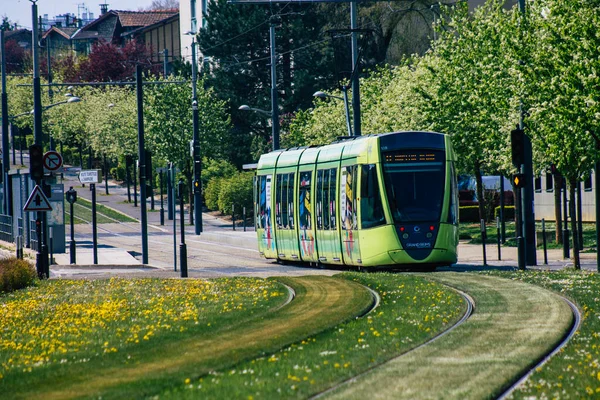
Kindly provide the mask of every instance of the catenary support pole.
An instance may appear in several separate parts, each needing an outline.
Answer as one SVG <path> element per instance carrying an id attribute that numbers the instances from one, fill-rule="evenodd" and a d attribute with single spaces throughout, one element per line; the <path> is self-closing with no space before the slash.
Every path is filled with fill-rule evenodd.
<path id="1" fill-rule="evenodd" d="M 10 168 L 9 149 L 9 129 L 8 106 L 8 100 L 6 86 L 6 62 L 4 30 L 0 30 L 1 67 L 1 86 L 2 90 L 1 99 L 2 123 L 2 145 L 3 189 L 3 213 L 12 215 L 9 205 L 8 187 L 9 185 L 8 172 Z M 14 148 L 14 139 L 13 141 L 13 150 Z"/>
<path id="2" fill-rule="evenodd" d="M 96 196 L 96 192 L 95 183 L 91 183 L 89 186 L 91 192 L 92 202 L 92 227 L 93 249 L 93 264 L 96 265 L 98 264 L 98 250 L 97 245 L 98 247 L 97 238 L 97 211 Z"/>
<path id="3" fill-rule="evenodd" d="M 355 0 L 350 3 L 351 22 L 352 64 L 353 78 L 351 83 L 352 85 L 352 99 L 354 123 L 354 136 L 361 136 L 361 121 L 360 98 L 360 87 L 359 74 L 357 70 L 359 62 L 358 55 L 359 51 L 358 46 L 358 4 Z"/>
<path id="4" fill-rule="evenodd" d="M 192 44 L 192 100 L 193 134 L 193 168 L 194 178 L 192 183 L 193 189 L 193 201 L 195 235 L 201 235 L 203 222 L 202 219 L 202 199 L 201 192 L 202 188 L 201 179 L 201 153 L 199 131 L 199 114 L 197 98 L 197 66 L 196 43 L 193 39 Z"/>
<path id="5" fill-rule="evenodd" d="M 271 74 L 271 99 L 272 121 L 272 132 L 273 150 L 279 149 L 279 119 L 278 100 L 277 85 L 276 62 L 276 48 L 275 25 L 275 20 L 271 20 L 270 29 L 270 52 Z"/>
<path id="6" fill-rule="evenodd" d="M 41 88 L 40 83 L 39 53 L 38 38 L 38 12 L 37 5 L 34 1 L 32 4 L 32 42 L 33 64 L 33 80 L 34 122 L 34 144 L 43 145 L 42 118 Z M 36 267 L 38 274 L 41 278 L 49 278 L 46 274 L 48 259 L 47 245 L 45 243 L 45 228 L 44 224 L 45 216 L 44 212 L 37 212 L 36 219 L 36 226 L 38 229 L 38 250 L 36 254 Z M 43 188 L 43 179 L 38 179 L 36 184 Z"/>
<path id="7" fill-rule="evenodd" d="M 146 198 L 146 161 L 145 150 L 144 127 L 143 102 L 142 66 L 138 64 L 136 67 L 136 84 L 137 106 L 138 132 L 138 157 L 140 165 L 140 187 L 141 229 L 142 251 L 142 264 L 148 264 L 148 242 L 147 221 Z"/>

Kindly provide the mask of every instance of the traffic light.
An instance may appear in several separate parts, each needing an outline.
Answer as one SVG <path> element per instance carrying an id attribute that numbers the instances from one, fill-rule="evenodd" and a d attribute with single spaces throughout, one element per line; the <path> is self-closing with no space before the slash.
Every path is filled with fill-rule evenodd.
<path id="1" fill-rule="evenodd" d="M 43 155 L 43 150 L 41 145 L 37 144 L 34 144 L 29 147 L 30 161 L 30 175 L 32 179 L 36 182 L 43 179 L 44 174 Z"/>
<path id="2" fill-rule="evenodd" d="M 513 174 L 512 179 L 513 184 L 515 187 L 516 188 L 521 188 L 525 187 L 525 174 L 521 173 L 517 173 L 519 174 Z"/>
<path id="3" fill-rule="evenodd" d="M 524 132 L 524 131 L 517 126 L 517 129 L 511 131 L 511 139 L 512 161 L 514 166 L 518 168 L 524 163 L 525 159 Z"/>

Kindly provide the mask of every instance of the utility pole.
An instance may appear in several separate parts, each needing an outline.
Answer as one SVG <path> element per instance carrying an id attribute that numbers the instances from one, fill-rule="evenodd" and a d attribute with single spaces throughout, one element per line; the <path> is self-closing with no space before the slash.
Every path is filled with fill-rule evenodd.
<path id="1" fill-rule="evenodd" d="M 197 98 L 197 69 L 196 46 L 195 37 L 192 35 L 192 105 L 193 127 L 193 169 L 194 177 L 193 184 L 194 204 L 195 234 L 199 236 L 202 231 L 202 212 L 201 183 L 201 162 L 199 130 L 199 114 Z"/>
<path id="2" fill-rule="evenodd" d="M 146 198 L 146 163 L 145 150 L 144 127 L 143 104 L 143 92 L 142 71 L 142 67 L 139 63 L 136 67 L 136 83 L 137 105 L 138 131 L 138 143 L 139 147 L 138 151 L 139 167 L 140 189 L 141 224 L 142 254 L 142 264 L 148 264 L 148 242 L 147 221 Z"/>
<path id="3" fill-rule="evenodd" d="M 521 199 L 521 203 L 523 211 L 523 227 L 522 231 L 524 238 L 526 264 L 530 266 L 537 265 L 537 261 L 535 239 L 535 220 L 533 203 L 534 199 L 532 153 L 532 147 L 531 140 L 528 135 L 524 135 L 524 161 L 521 172 L 525 174 L 525 185 L 521 190 L 522 194 Z M 526 13 L 525 0 L 519 0 L 519 9 L 522 15 L 522 23 L 525 21 Z M 524 130 L 524 123 L 523 118 L 524 114 L 523 105 L 521 102 L 521 110 L 519 124 L 519 129 Z"/>
<path id="4" fill-rule="evenodd" d="M 46 39 L 47 66 L 48 84 L 48 91 L 49 101 L 51 105 L 53 102 L 53 92 L 52 88 L 53 78 L 51 68 L 51 40 L 49 35 Z M 55 151 L 54 140 L 51 134 L 49 136 L 49 149 Z"/>
<path id="5" fill-rule="evenodd" d="M 358 5 L 356 1 L 352 1 L 350 4 L 351 22 L 352 59 L 352 70 L 353 72 L 351 86 L 352 84 L 352 99 L 354 123 L 354 136 L 361 136 L 361 122 L 360 99 L 360 86 L 358 70 L 357 70 L 359 61 L 358 54 L 358 22 L 357 11 Z"/>
<path id="6" fill-rule="evenodd" d="M 8 106 L 6 84 L 6 67 L 4 30 L 0 30 L 1 62 L 1 86 L 2 90 L 1 99 L 2 121 L 2 159 L 3 197 L 3 213 L 12 215 L 9 205 L 9 190 L 8 173 L 10 165 L 9 154 L 9 125 Z"/>
<path id="7" fill-rule="evenodd" d="M 275 29 L 277 22 L 274 17 L 271 17 L 270 26 L 270 52 L 271 74 L 271 96 L 272 122 L 273 150 L 279 150 L 279 116 L 278 103 L 276 65 L 276 52 Z"/>
<path id="8" fill-rule="evenodd" d="M 38 42 L 38 13 L 36 1 L 30 0 L 32 3 L 32 42 L 33 64 L 33 89 L 34 111 L 34 144 L 41 146 L 43 145 L 42 118 L 41 90 L 40 81 L 39 55 Z M 49 273 L 48 266 L 48 251 L 45 234 L 45 212 L 37 212 L 36 219 L 36 226 L 38 226 L 38 250 L 36 256 L 36 267 L 38 274 L 41 278 L 48 278 Z M 43 188 L 44 183 L 42 178 L 36 179 L 36 184 Z"/>

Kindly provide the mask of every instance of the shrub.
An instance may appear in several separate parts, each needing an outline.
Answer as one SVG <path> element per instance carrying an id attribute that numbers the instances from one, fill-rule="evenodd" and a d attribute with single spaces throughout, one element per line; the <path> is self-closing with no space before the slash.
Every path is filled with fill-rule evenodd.
<path id="1" fill-rule="evenodd" d="M 204 157 L 203 160 L 203 165 L 202 174 L 201 178 L 203 187 L 207 186 L 209 181 L 214 178 L 228 178 L 235 175 L 238 171 L 234 165 L 227 161 L 222 159 L 212 159 Z"/>
<path id="2" fill-rule="evenodd" d="M 515 206 L 505 206 L 504 209 L 504 220 L 507 221 L 511 220 L 515 220 Z M 500 208 L 499 206 L 495 208 L 494 213 L 494 220 L 499 217 L 500 213 Z"/>
<path id="3" fill-rule="evenodd" d="M 462 206 L 460 207 L 459 208 L 459 219 L 461 223 L 468 222 L 474 222 L 478 223 L 480 222 L 479 213 L 479 207 L 477 206 Z"/>
<path id="4" fill-rule="evenodd" d="M 204 194 L 205 204 L 208 209 L 213 210 L 218 210 L 219 208 L 218 202 L 220 189 L 222 184 L 223 178 L 216 177 L 212 178 L 204 188 Z"/>
<path id="5" fill-rule="evenodd" d="M 235 204 L 236 209 L 236 213 L 239 217 L 242 211 L 242 207 L 246 207 L 247 216 L 252 215 L 253 205 L 253 172 L 241 172 L 228 179 L 223 180 L 219 193 L 218 205 L 221 212 L 227 215 L 231 215 L 231 211 L 232 204 Z"/>
<path id="6" fill-rule="evenodd" d="M 0 292 L 9 292 L 27 287 L 33 284 L 37 276 L 36 272 L 32 265 L 26 261 L 15 258 L 9 258 L 0 260 Z"/>
<path id="7" fill-rule="evenodd" d="M 113 179 L 120 181 L 125 181 L 126 175 L 126 173 L 124 165 L 118 165 L 118 166 L 110 168 L 110 175 L 111 175 Z"/>

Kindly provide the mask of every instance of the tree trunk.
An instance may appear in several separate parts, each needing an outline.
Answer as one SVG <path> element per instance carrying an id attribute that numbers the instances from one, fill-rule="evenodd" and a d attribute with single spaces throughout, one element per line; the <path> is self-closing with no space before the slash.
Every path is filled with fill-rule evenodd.
<path id="1" fill-rule="evenodd" d="M 557 173 L 553 174 L 554 184 L 554 209 L 556 225 L 555 240 L 556 244 L 562 244 L 562 232 L 563 228 L 562 221 L 562 204 L 561 191 L 563 183 L 562 175 Z"/>
<path id="2" fill-rule="evenodd" d="M 480 164 L 478 161 L 475 166 L 476 188 L 479 205 L 479 220 L 483 219 L 486 220 L 485 211 L 485 201 L 483 191 L 483 185 L 481 172 L 480 168 Z"/>
<path id="3" fill-rule="evenodd" d="M 571 219 L 572 242 L 573 254 L 573 260 L 574 268 L 578 270 L 581 269 L 579 254 L 578 235 L 577 226 L 576 209 L 575 190 L 576 192 L 577 179 L 569 179 L 569 193 L 570 197 L 569 206 L 569 212 Z"/>

